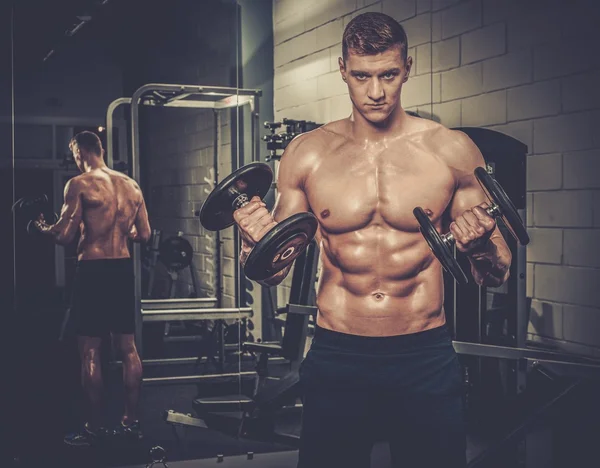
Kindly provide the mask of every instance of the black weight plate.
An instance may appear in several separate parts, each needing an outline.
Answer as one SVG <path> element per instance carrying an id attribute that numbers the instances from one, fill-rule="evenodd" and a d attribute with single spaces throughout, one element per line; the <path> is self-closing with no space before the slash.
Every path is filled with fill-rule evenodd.
<path id="1" fill-rule="evenodd" d="M 21 198 L 14 203 L 12 207 L 12 211 L 16 213 L 20 213 L 29 218 L 36 217 L 40 213 L 47 209 L 48 199 L 47 194 L 43 194 L 36 197 L 25 197 Z"/>
<path id="2" fill-rule="evenodd" d="M 421 232 L 435 256 L 441 263 L 443 268 L 453 276 L 457 283 L 463 285 L 468 283 L 468 279 L 454 256 L 452 251 L 442 238 L 425 212 L 421 207 L 416 207 L 413 211 L 413 213 L 419 223 Z"/>
<path id="3" fill-rule="evenodd" d="M 497 205 L 500 210 L 500 216 L 513 237 L 522 245 L 527 245 L 530 240 L 525 226 L 516 208 L 504 190 L 496 180 L 482 167 L 475 168 L 475 175 L 486 195 L 491 202 Z"/>
<path id="4" fill-rule="evenodd" d="M 206 199 L 201 208 L 199 216 L 202 226 L 209 231 L 216 231 L 224 229 L 234 224 L 234 220 L 233 215 L 234 211 L 232 204 L 237 195 L 232 195 L 229 191 L 230 188 L 235 188 L 238 192 L 247 194 L 249 200 L 256 195 L 263 199 L 270 189 L 273 179 L 273 173 L 269 165 L 261 162 L 253 162 L 242 167 L 228 176 L 219 183 Z"/>
<path id="5" fill-rule="evenodd" d="M 193 256 L 193 249 L 190 243 L 185 238 L 178 236 L 170 237 L 161 242 L 159 248 L 159 259 L 170 271 L 178 271 L 187 267 L 191 264 Z"/>
<path id="6" fill-rule="evenodd" d="M 244 267 L 244 273 L 249 279 L 257 281 L 269 278 L 292 263 L 306 248 L 314 237 L 318 226 L 318 221 L 313 214 L 306 212 L 293 215 L 276 225 L 256 244 L 250 253 Z"/>

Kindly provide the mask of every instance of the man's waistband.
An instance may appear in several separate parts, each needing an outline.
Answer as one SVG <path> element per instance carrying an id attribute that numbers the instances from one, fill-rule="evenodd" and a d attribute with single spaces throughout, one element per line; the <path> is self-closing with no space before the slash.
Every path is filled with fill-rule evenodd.
<path id="1" fill-rule="evenodd" d="M 447 344 L 451 343 L 451 336 L 447 326 L 445 325 L 415 333 L 389 336 L 367 336 L 348 334 L 323 328 L 317 325 L 315 331 L 312 347 L 321 347 L 333 348 L 343 351 L 380 354 L 396 353 L 403 350 L 417 349 L 433 345 L 446 343 Z"/>

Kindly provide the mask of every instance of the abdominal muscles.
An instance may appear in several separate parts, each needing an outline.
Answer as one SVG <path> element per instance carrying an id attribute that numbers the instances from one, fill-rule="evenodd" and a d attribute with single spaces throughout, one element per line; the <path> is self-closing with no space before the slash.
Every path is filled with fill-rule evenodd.
<path id="1" fill-rule="evenodd" d="M 417 332 L 444 324 L 443 306 L 443 284 L 440 264 L 431 253 L 420 232 L 401 231 L 381 224 L 371 224 L 362 229 L 350 232 L 323 236 L 321 244 L 321 270 L 318 289 L 319 326 L 347 333 L 371 336 L 387 336 Z"/>

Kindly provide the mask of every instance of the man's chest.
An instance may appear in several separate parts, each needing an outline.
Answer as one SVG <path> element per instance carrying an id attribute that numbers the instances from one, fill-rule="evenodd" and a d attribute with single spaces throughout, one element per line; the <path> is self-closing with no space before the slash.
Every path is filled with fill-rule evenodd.
<path id="1" fill-rule="evenodd" d="M 431 211 L 434 220 L 439 218 L 447 207 L 453 195 L 455 183 L 453 174 L 443 159 L 424 146 L 410 144 L 376 150 L 361 150 L 357 148 L 348 148 L 326 155 L 304 184 L 312 210 L 326 229 L 332 232 L 342 232 L 359 229 L 375 222 L 384 223 L 402 231 L 415 231 L 419 228 L 412 212 L 417 205 Z"/>

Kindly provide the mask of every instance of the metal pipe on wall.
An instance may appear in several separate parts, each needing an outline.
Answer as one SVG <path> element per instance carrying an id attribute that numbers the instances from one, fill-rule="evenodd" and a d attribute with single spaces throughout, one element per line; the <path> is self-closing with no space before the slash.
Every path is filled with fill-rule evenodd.
<path id="1" fill-rule="evenodd" d="M 222 244 L 220 231 L 215 231 L 215 253 L 214 257 L 215 267 L 215 296 L 217 299 L 217 307 L 222 307 L 222 295 L 223 291 L 222 278 Z M 218 164 L 221 145 L 221 115 L 220 111 L 216 110 L 214 112 L 214 124 L 215 128 L 214 137 L 213 167 L 214 175 L 214 187 L 216 187 L 219 181 L 219 169 Z"/>

